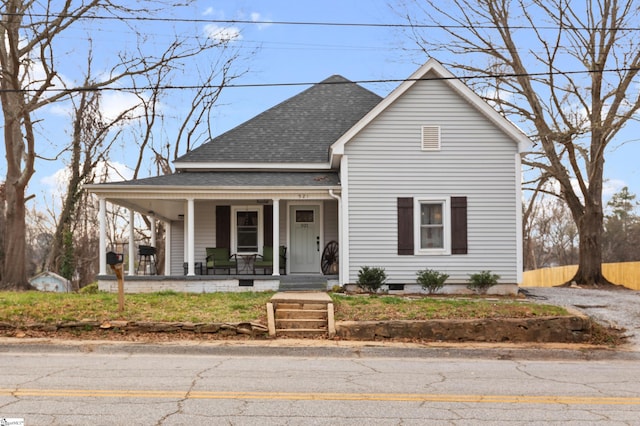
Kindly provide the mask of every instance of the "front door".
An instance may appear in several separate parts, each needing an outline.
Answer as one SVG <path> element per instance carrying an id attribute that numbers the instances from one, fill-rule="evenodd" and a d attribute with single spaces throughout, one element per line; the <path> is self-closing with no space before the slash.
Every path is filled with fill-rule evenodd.
<path id="1" fill-rule="evenodd" d="M 319 206 L 315 205 L 295 205 L 290 207 L 290 249 L 289 253 L 290 269 L 290 273 L 320 273 L 320 261 L 321 251 Z"/>

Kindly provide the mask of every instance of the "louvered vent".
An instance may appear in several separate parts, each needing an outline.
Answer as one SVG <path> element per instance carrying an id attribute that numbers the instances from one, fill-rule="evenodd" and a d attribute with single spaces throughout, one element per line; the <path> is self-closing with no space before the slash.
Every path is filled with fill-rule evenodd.
<path id="1" fill-rule="evenodd" d="M 440 137 L 440 126 L 422 126 L 422 150 L 427 151 L 440 150 L 441 146 Z"/>

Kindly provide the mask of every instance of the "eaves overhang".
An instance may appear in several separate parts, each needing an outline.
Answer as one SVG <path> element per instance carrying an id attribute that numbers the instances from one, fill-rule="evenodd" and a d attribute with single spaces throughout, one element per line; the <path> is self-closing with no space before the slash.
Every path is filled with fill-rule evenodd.
<path id="1" fill-rule="evenodd" d="M 314 163 L 289 163 L 285 162 L 277 163 L 245 163 L 223 162 L 175 162 L 174 166 L 177 170 L 186 171 L 190 170 L 205 171 L 326 171 L 332 169 L 330 162 Z"/>

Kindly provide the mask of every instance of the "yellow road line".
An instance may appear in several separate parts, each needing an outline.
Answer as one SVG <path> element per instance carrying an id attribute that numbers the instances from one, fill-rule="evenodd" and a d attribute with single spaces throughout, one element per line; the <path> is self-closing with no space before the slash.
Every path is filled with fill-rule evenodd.
<path id="1" fill-rule="evenodd" d="M 188 399 L 237 399 L 244 400 L 249 399 L 274 400 L 361 401 L 426 402 L 516 404 L 553 404 L 576 405 L 640 405 L 640 397 L 597 397 L 538 395 L 473 395 L 378 393 L 309 393 L 265 392 L 210 392 L 198 391 L 187 393 L 180 391 L 142 390 L 54 389 L 24 389 L 18 390 L 0 389 L 0 396 L 31 397 L 107 398 L 147 398 Z"/>

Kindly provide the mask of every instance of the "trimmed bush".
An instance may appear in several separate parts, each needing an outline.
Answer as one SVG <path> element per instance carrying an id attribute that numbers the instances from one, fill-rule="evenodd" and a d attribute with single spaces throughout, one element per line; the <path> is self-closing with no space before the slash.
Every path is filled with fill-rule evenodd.
<path id="1" fill-rule="evenodd" d="M 416 279 L 417 283 L 421 285 L 424 290 L 428 291 L 429 295 L 435 293 L 443 287 L 445 282 L 449 277 L 449 275 L 441 272 L 430 269 L 421 270 L 416 273 L 417 277 Z"/>
<path id="2" fill-rule="evenodd" d="M 385 282 L 386 280 L 386 274 L 383 268 L 363 266 L 358 273 L 358 279 L 356 284 L 362 289 L 369 292 L 376 293 Z"/>
<path id="3" fill-rule="evenodd" d="M 96 282 L 89 284 L 81 288 L 77 291 L 81 294 L 96 294 L 100 292 L 99 289 L 98 284 L 99 283 Z"/>
<path id="4" fill-rule="evenodd" d="M 470 275 L 469 283 L 466 287 L 472 290 L 478 294 L 486 294 L 489 288 L 497 284 L 500 276 L 496 274 L 492 274 L 491 271 L 480 271 L 482 272 Z"/>

